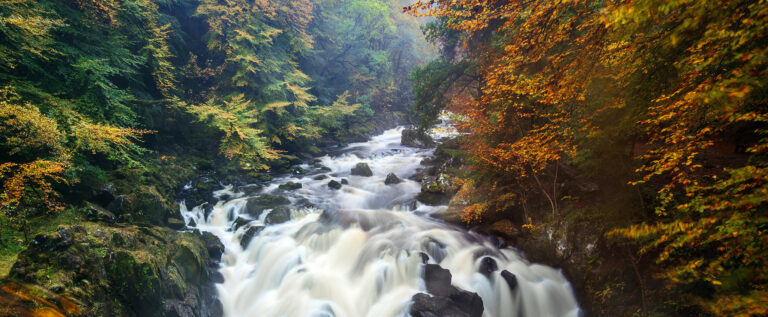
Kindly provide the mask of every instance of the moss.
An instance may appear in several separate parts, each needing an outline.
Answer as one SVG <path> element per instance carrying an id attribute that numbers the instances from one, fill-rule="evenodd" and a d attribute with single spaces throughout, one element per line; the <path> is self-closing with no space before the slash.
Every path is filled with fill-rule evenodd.
<path id="1" fill-rule="evenodd" d="M 164 316 L 165 301 L 173 301 L 179 305 L 198 305 L 184 300 L 188 298 L 202 298 L 202 285 L 208 282 L 205 267 L 209 257 L 208 252 L 199 236 L 192 233 L 177 232 L 164 227 L 110 226 L 99 223 L 85 222 L 80 226 L 61 228 L 50 234 L 36 237 L 37 244 L 19 254 L 19 260 L 11 271 L 11 275 L 0 282 L 0 286 L 12 283 L 26 283 L 33 289 L 50 290 L 68 294 L 76 301 L 89 304 L 84 308 L 84 315 Z M 45 293 L 40 298 L 53 302 L 58 295 Z M 56 309 L 66 309 L 60 305 L 54 305 Z M 0 293 L 0 302 L 5 300 Z"/>

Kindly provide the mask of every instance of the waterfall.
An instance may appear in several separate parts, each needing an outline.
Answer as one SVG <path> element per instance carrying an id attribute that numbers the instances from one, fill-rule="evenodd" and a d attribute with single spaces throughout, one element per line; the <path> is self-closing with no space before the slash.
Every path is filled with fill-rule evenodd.
<path id="1" fill-rule="evenodd" d="M 257 191 L 247 194 L 230 185 L 216 192 L 219 202 L 207 213 L 201 205 L 189 209 L 182 203 L 181 211 L 187 223 L 194 223 L 197 229 L 211 232 L 221 239 L 226 249 L 220 264 L 224 282 L 217 285 L 225 316 L 235 317 L 246 316 L 408 316 L 412 295 L 427 292 L 423 275 L 425 263 L 438 264 L 452 274 L 451 283 L 458 288 L 478 294 L 482 299 L 485 316 L 578 316 L 580 312 L 569 283 L 558 270 L 528 262 L 512 249 L 498 249 L 485 237 L 442 222 L 428 216 L 447 208 L 422 205 L 413 201 L 420 189 L 420 183 L 407 179 L 417 172 L 421 160 L 432 155 L 432 151 L 400 146 L 401 128 L 389 130 L 367 142 L 355 143 L 335 153 L 300 166 L 307 173 L 276 178 Z M 258 216 L 248 212 L 248 205 L 262 194 L 274 194 L 288 199 L 284 207 L 265 208 Z M 351 175 L 350 170 L 360 162 L 368 163 L 374 175 L 367 177 Z M 269 217 L 280 208 L 290 214 L 290 220 L 281 222 Z M 498 268 L 489 274 L 480 272 L 484 262 L 492 258 Z M 387 185 L 383 182 L 390 172 L 403 179 L 401 183 Z M 504 270 L 516 276 L 517 284 L 514 288 L 501 275 Z M 300 183 L 302 188 L 284 191 L 278 186 L 288 182 Z M 338 189 L 329 188 L 329 180 L 349 182 Z"/>

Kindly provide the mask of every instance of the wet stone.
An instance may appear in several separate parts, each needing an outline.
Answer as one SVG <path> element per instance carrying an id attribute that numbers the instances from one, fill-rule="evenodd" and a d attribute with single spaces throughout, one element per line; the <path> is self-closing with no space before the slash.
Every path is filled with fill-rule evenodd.
<path id="1" fill-rule="evenodd" d="M 401 180 L 397 175 L 393 173 L 389 173 L 386 178 L 384 183 L 387 185 L 398 184 L 402 182 L 402 178 Z"/>
<path id="2" fill-rule="evenodd" d="M 332 180 L 327 184 L 329 188 L 337 190 L 341 188 L 342 186 L 342 184 L 334 180 Z"/>
<path id="3" fill-rule="evenodd" d="M 356 166 L 351 169 L 351 174 L 353 175 L 360 176 L 369 177 L 373 175 L 372 171 L 367 163 L 361 162 L 356 164 Z"/>
<path id="4" fill-rule="evenodd" d="M 301 183 L 292 182 L 288 182 L 278 186 L 278 188 L 282 189 L 283 190 L 295 190 L 303 187 Z"/>

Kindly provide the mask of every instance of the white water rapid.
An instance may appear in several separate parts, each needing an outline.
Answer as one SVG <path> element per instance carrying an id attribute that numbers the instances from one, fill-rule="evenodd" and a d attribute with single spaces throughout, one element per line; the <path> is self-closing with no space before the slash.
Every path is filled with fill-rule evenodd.
<path id="1" fill-rule="evenodd" d="M 320 157 L 314 164 L 300 165 L 307 173 L 299 176 L 289 175 L 269 182 L 257 192 L 247 195 L 228 186 L 214 194 L 221 199 L 206 218 L 200 206 L 188 210 L 182 202 L 182 213 L 187 224 L 193 219 L 197 229 L 211 232 L 221 239 L 226 249 L 220 263 L 225 282 L 216 286 L 227 317 L 273 316 L 327 316 L 346 317 L 369 316 L 408 316 L 412 295 L 425 292 L 423 254 L 428 255 L 428 263 L 437 264 L 451 272 L 453 285 L 479 295 L 482 299 L 485 317 L 528 316 L 579 316 L 579 310 L 570 285 L 559 271 L 546 266 L 529 263 L 512 249 L 498 249 L 486 238 L 428 217 L 432 213 L 446 207 L 433 207 L 412 203 L 420 190 L 420 183 L 407 179 L 416 173 L 422 159 L 431 155 L 433 151 L 400 146 L 401 128 L 389 130 L 367 142 L 351 144 L 337 155 Z M 290 221 L 268 225 L 269 208 L 256 219 L 247 213 L 248 199 L 266 193 L 287 197 L 291 202 Z M 374 173 L 372 177 L 352 176 L 349 170 L 360 162 L 366 162 Z M 479 272 L 484 257 L 493 257 L 499 268 L 487 277 Z M 503 269 L 516 275 L 518 285 L 513 290 L 500 275 Z M 240 240 L 251 227 L 258 228 L 264 229 L 255 234 L 244 249 Z M 396 173 L 404 182 L 386 186 L 384 181 L 388 173 Z M 286 191 L 277 187 L 287 182 L 301 183 L 302 188 Z M 349 182 L 337 190 L 329 188 L 328 181 L 345 179 Z M 249 224 L 235 223 L 238 217 L 249 220 Z"/>

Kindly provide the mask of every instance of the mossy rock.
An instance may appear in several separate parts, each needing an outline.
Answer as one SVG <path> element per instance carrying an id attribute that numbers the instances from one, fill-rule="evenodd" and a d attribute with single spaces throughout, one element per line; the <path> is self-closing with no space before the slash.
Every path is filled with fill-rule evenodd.
<path id="1" fill-rule="evenodd" d="M 181 311 L 203 312 L 201 316 L 212 316 L 201 307 L 213 307 L 215 291 L 212 285 L 208 286 L 210 275 L 206 268 L 210 262 L 209 252 L 200 236 L 192 233 L 174 231 L 168 228 L 148 226 L 143 227 L 131 226 L 113 227 L 99 223 L 85 222 L 81 225 L 60 228 L 54 233 L 36 236 L 29 248 L 21 252 L 8 277 L 0 281 L 0 288 L 10 285 L 25 285 L 22 289 L 43 290 L 34 302 L 36 307 L 45 306 L 66 316 L 78 315 L 91 316 L 172 316 Z M 0 292 L 0 302 L 14 302 L 12 294 Z M 22 312 L 30 307 L 19 304 L 14 310 Z M 80 310 L 80 314 L 67 313 L 74 309 Z M 60 299 L 66 295 L 66 302 Z M 52 306 L 45 303 L 57 303 Z"/>
<path id="2" fill-rule="evenodd" d="M 291 218 L 290 212 L 290 208 L 283 206 L 279 206 L 272 209 L 267 216 L 265 220 L 267 224 L 277 224 L 286 222 L 290 220 Z"/>
<path id="3" fill-rule="evenodd" d="M 279 189 L 286 190 L 286 191 L 295 190 L 303 187 L 301 183 L 292 182 L 288 182 L 278 186 Z"/>
<path id="4" fill-rule="evenodd" d="M 356 164 L 356 166 L 351 169 L 351 174 L 354 175 L 360 176 L 369 177 L 373 175 L 373 173 L 368 164 L 363 162 L 361 162 Z"/>
<path id="5" fill-rule="evenodd" d="M 290 200 L 285 197 L 277 195 L 263 194 L 256 197 L 248 198 L 246 205 L 245 212 L 257 219 L 265 209 L 272 209 L 276 207 L 290 204 Z"/>

